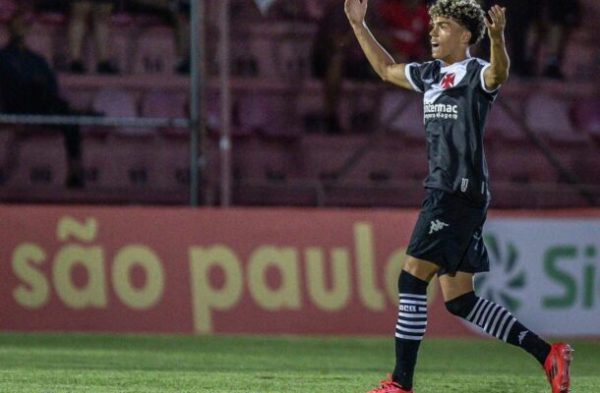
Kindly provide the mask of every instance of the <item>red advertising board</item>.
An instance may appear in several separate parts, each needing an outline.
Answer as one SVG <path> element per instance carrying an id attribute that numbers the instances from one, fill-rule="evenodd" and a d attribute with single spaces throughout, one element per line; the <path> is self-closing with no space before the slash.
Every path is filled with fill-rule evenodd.
<path id="1" fill-rule="evenodd" d="M 276 209 L 230 210 L 151 208 L 31 207 L 0 207 L 1 236 L 0 241 L 0 331 L 70 331 L 245 334 L 392 334 L 396 317 L 397 279 L 417 211 L 379 211 Z M 468 334 L 466 329 L 446 313 L 434 283 L 431 287 L 429 334 Z"/>

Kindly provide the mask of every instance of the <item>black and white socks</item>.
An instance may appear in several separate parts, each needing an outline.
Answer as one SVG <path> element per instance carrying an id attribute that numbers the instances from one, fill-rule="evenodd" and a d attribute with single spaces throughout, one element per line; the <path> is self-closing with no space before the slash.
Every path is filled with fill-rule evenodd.
<path id="1" fill-rule="evenodd" d="M 426 293 L 428 282 L 419 279 L 404 271 L 401 272 L 398 285 L 399 289 L 399 309 L 395 332 L 396 365 L 393 374 L 393 380 L 406 389 L 412 388 L 414 371 L 419 347 L 425 333 L 427 324 L 427 298 Z"/>
<path id="2" fill-rule="evenodd" d="M 521 324 L 510 312 L 503 307 L 495 303 L 485 299 L 477 297 L 473 291 L 445 303 L 447 309 L 453 314 L 463 318 L 476 325 L 488 334 L 508 343 L 522 348 L 531 354 L 543 365 L 546 358 L 550 350 L 550 345 L 541 339 L 534 333 Z"/>

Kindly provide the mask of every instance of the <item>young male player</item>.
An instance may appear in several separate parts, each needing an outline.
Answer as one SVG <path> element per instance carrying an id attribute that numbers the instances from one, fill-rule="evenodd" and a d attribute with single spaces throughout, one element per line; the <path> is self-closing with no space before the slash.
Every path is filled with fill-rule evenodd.
<path id="1" fill-rule="evenodd" d="M 427 318 L 426 288 L 433 276 L 437 273 L 447 309 L 453 314 L 465 319 L 497 338 L 524 349 L 536 358 L 543 366 L 554 393 L 568 393 L 570 384 L 569 368 L 572 357 L 572 347 L 562 343 L 550 345 L 524 326 L 502 306 L 475 296 L 472 275 L 489 270 L 489 260 L 481 235 L 490 199 L 487 168 L 483 147 L 483 137 L 485 121 L 499 88 L 508 79 L 509 61 L 504 40 L 506 20 L 504 8 L 493 6 L 488 13 L 488 19 L 476 0 L 439 0 L 430 8 L 431 24 L 430 37 L 433 61 L 424 63 L 398 64 L 375 39 L 364 22 L 368 0 L 345 0 L 345 11 L 356 36 L 370 63 L 382 79 L 404 88 L 424 93 L 424 116 L 429 166 L 429 173 L 424 183 L 427 194 L 407 251 L 408 255 L 399 278 L 399 310 L 395 335 L 396 365 L 391 377 L 369 393 L 412 393 L 413 377 L 419 346 L 426 330 Z M 491 43 L 491 63 L 469 56 L 469 48 L 483 37 L 486 26 Z"/>

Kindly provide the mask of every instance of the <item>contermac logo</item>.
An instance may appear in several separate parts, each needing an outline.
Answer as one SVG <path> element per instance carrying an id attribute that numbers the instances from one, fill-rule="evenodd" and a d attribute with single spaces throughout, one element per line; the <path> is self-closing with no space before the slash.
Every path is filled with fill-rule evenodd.
<path id="1" fill-rule="evenodd" d="M 490 273 L 476 276 L 475 286 L 479 295 L 487 299 L 504 306 L 512 312 L 517 312 L 523 303 L 518 292 L 526 286 L 526 274 L 524 270 L 519 268 L 518 262 L 519 254 L 517 249 L 513 243 L 509 242 L 500 244 L 496 236 L 492 234 L 483 236 L 488 251 L 490 262 Z"/>
<path id="2" fill-rule="evenodd" d="M 436 104 L 430 103 L 425 103 L 424 108 L 424 120 L 437 119 L 458 119 L 459 114 L 458 105 L 453 105 L 440 103 Z"/>

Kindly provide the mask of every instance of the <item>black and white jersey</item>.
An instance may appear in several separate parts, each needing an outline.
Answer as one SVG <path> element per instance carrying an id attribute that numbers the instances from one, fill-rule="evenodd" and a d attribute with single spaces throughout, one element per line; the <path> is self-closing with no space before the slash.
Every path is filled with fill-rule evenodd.
<path id="1" fill-rule="evenodd" d="M 483 136 L 486 119 L 498 91 L 491 91 L 485 87 L 484 72 L 490 64 L 478 58 L 469 58 L 464 61 L 447 66 L 442 62 L 437 60 L 420 64 L 416 63 L 407 64 L 405 71 L 407 78 L 415 91 L 424 93 L 424 120 L 426 135 L 429 171 L 424 183 L 425 188 L 439 189 L 449 192 L 460 192 L 469 198 L 478 202 L 485 202 L 489 201 L 488 180 L 488 172 L 483 145 Z"/>

